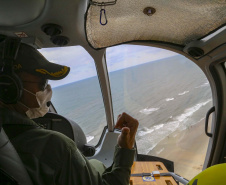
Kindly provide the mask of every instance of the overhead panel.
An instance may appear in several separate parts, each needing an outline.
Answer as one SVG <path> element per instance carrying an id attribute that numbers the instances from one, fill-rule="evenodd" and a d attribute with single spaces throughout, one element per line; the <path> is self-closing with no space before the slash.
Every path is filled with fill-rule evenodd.
<path id="1" fill-rule="evenodd" d="M 109 2 L 112 0 L 95 0 L 95 2 L 102 3 L 102 6 L 93 5 L 91 4 L 87 12 L 86 29 L 87 38 L 90 44 L 95 48 L 102 48 L 126 42 L 140 40 L 148 40 L 165 42 L 182 45 L 185 45 L 190 42 L 198 39 L 208 34 L 226 23 L 226 0 L 166 0 L 117 0 L 116 4 L 108 6 L 101 2 Z"/>
<path id="2" fill-rule="evenodd" d="M 20 0 L 0 0 L 0 27 L 4 27 L 17 26 L 23 25 L 33 21 L 34 20 L 41 14 L 44 8 L 45 4 L 45 0 Z"/>

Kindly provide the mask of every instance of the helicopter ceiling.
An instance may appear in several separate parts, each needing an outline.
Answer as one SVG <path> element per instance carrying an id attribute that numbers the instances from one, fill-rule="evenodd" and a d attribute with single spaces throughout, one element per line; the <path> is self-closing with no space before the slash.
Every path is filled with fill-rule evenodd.
<path id="1" fill-rule="evenodd" d="M 11 36 L 21 37 L 23 42 L 36 45 L 39 48 L 80 45 L 85 46 L 90 45 L 95 48 L 99 48 L 106 47 L 125 42 L 137 40 L 151 40 L 161 42 L 165 42 L 182 45 L 185 45 L 190 42 L 198 39 L 210 33 L 225 24 L 226 20 L 226 2 L 221 0 L 215 1 L 210 0 L 206 1 L 179 1 L 167 2 L 163 0 L 155 1 L 146 0 L 142 1 L 136 0 L 131 3 L 129 0 L 121 0 L 115 1 L 104 0 L 104 2 L 115 2 L 115 4 L 108 6 L 101 1 L 97 0 L 101 6 L 93 5 L 93 1 L 85 0 L 66 0 L 68 1 L 56 0 L 52 1 L 48 0 L 42 0 L 38 1 L 34 0 L 7 0 L 9 1 L 0 0 L 0 34 Z M 88 7 L 87 21 L 85 21 L 87 9 Z M 86 33 L 87 33 L 89 43 L 87 42 Z"/>
<path id="2" fill-rule="evenodd" d="M 51 37 L 58 36 L 64 37 L 68 39 L 68 43 L 64 46 L 83 45 L 86 41 L 84 29 L 84 16 L 86 12 L 87 6 L 87 0 L 66 0 L 68 1 L 56 0 L 53 1 L 49 0 L 42 0 L 38 1 L 34 0 L 19 0 L 21 1 L 14 0 L 10 0 L 6 1 L 2 0 L 0 2 L 0 34 L 15 37 L 21 37 L 23 42 L 36 45 L 39 48 L 62 46 L 63 45 L 57 45 L 53 43 Z M 42 29 L 45 24 L 53 24 L 57 25 L 62 29 L 60 34 L 47 35 Z"/>
<path id="3" fill-rule="evenodd" d="M 157 0 L 159 1 L 151 0 L 132 0 L 134 1 L 126 0 L 118 0 L 115 5 L 107 6 L 103 5 L 99 7 L 95 5 L 91 5 L 88 11 L 86 26 L 86 30 L 89 42 L 95 48 L 102 48 L 130 41 L 139 40 L 148 40 L 176 44 L 184 46 L 192 41 L 197 40 L 214 31 L 226 23 L 226 1 L 214 1 L 210 0 L 206 1 L 199 1 L 195 0 L 189 1 L 173 1 Z M 100 2 L 102 0 L 96 0 Z M 103 24 L 107 22 L 104 26 Z"/>

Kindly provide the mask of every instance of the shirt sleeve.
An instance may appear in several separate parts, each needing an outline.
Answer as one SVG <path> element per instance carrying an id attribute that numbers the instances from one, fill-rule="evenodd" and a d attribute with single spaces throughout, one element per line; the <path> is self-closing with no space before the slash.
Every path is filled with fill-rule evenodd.
<path id="1" fill-rule="evenodd" d="M 112 185 L 116 185 L 114 184 L 121 185 L 128 185 L 129 183 L 130 176 L 131 172 L 131 167 L 134 161 L 135 149 L 131 149 L 121 148 L 117 146 L 116 145 L 115 150 L 113 165 L 112 166 L 106 169 L 102 176 L 103 184 Z"/>
<path id="2" fill-rule="evenodd" d="M 135 153 L 135 149 L 131 149 L 120 148 L 116 145 L 114 155 L 113 164 L 102 173 L 98 172 L 94 166 L 87 160 L 85 156 L 83 156 L 77 148 L 75 144 L 73 146 L 67 147 L 67 150 L 65 152 L 61 167 L 55 172 L 56 185 L 128 185 L 130 177 L 131 171 L 131 167 L 133 163 Z"/>

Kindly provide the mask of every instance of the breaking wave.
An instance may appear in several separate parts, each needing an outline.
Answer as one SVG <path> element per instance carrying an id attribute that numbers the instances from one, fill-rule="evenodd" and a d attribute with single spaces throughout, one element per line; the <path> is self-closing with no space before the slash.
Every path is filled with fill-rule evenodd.
<path id="1" fill-rule="evenodd" d="M 174 98 L 167 98 L 166 101 L 170 101 L 174 100 Z"/>
<path id="2" fill-rule="evenodd" d="M 199 103 L 192 107 L 185 110 L 184 113 L 179 116 L 176 117 L 176 118 L 179 122 L 183 122 L 185 120 L 190 117 L 197 111 L 202 107 L 206 105 L 208 103 L 212 101 L 213 100 L 209 99 L 207 101 L 200 103 Z"/>
<path id="3" fill-rule="evenodd" d="M 173 117 L 169 117 L 174 119 L 173 120 L 168 122 L 153 126 L 149 128 L 146 127 L 142 128 L 142 130 L 138 132 L 138 136 L 139 138 L 137 141 L 139 146 L 139 142 L 141 146 L 140 146 L 139 150 L 146 154 L 150 151 L 161 141 L 165 138 L 167 137 L 178 129 L 181 129 L 189 118 L 202 107 L 213 100 L 209 99 L 208 100 L 201 103 L 199 103 L 192 107 L 185 109 L 183 113 L 173 118 Z M 203 118 L 200 120 L 201 121 Z M 197 123 L 200 121 L 196 122 Z"/>
<path id="4" fill-rule="evenodd" d="M 185 91 L 182 93 L 177 94 L 180 95 L 180 96 L 188 93 L 190 91 Z"/>
<path id="5" fill-rule="evenodd" d="M 138 112 L 148 115 L 160 109 L 158 108 L 147 108 L 149 107 L 146 108 L 141 110 Z"/>
<path id="6" fill-rule="evenodd" d="M 150 129 L 149 129 L 146 127 L 142 128 L 144 129 L 138 133 L 138 136 L 143 136 L 147 134 L 149 134 L 163 127 L 165 125 L 163 124 L 159 124 L 161 125 L 156 125 L 154 126 Z"/>
<path id="7" fill-rule="evenodd" d="M 209 82 L 205 82 L 205 83 L 199 86 L 198 86 L 194 88 L 199 88 L 209 86 Z"/>

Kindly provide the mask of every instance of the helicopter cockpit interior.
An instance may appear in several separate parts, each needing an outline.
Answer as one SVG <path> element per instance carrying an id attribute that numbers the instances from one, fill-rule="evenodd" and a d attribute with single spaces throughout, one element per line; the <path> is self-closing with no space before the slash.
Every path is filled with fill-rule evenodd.
<path id="1" fill-rule="evenodd" d="M 70 70 L 69 76 L 62 80 L 54 81 L 49 80 L 53 90 L 53 95 L 48 113 L 42 117 L 33 120 L 44 128 L 62 133 L 74 141 L 81 153 L 89 159 L 96 159 L 104 163 L 107 167 L 111 165 L 120 130 L 114 128 L 119 114 L 127 112 L 138 120 L 140 124 L 137 132 L 135 145 L 136 153 L 134 161 L 146 162 L 150 161 L 161 162 L 174 178 L 176 184 L 186 184 L 195 176 L 204 170 L 215 165 L 226 163 L 226 10 L 226 0 L 191 1 L 137 0 L 69 0 L 65 1 L 57 0 L 52 1 L 48 0 L 9 0 L 0 2 L 0 44 L 4 43 L 8 38 L 12 38 L 21 43 L 29 45 L 36 49 L 51 62 L 69 66 Z M 19 156 L 1 127 L 0 140 L 0 182 L 15 184 L 35 185 L 27 173 Z M 0 97 L 2 92 L 3 78 L 0 73 Z M 7 115 L 0 111 L 0 121 L 2 128 L 2 118 Z M 166 185 L 174 185 L 174 182 L 165 181 Z"/>

